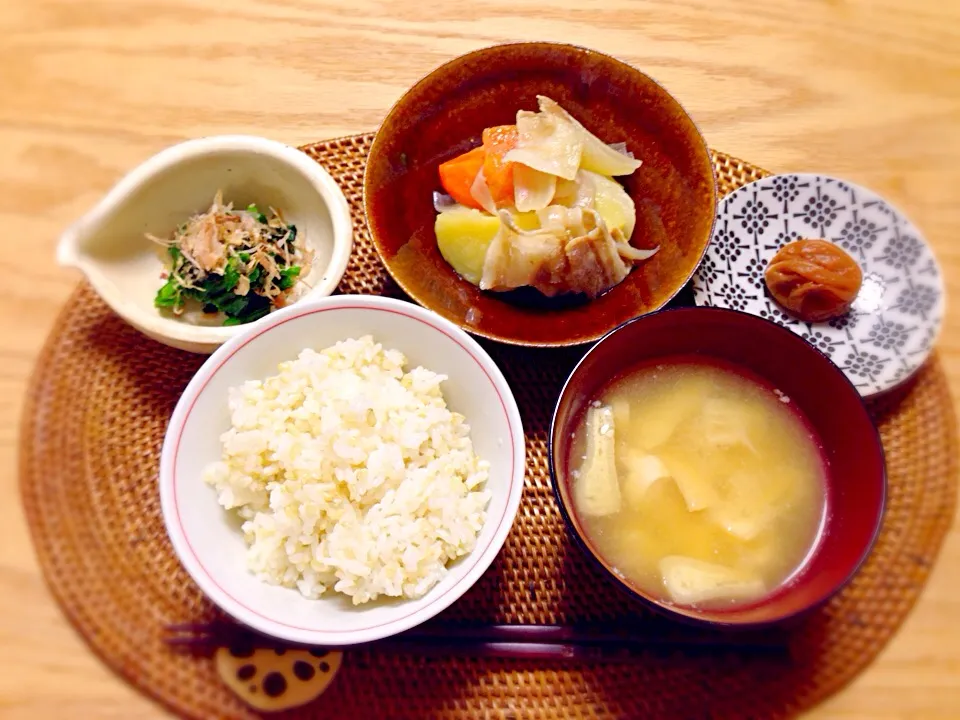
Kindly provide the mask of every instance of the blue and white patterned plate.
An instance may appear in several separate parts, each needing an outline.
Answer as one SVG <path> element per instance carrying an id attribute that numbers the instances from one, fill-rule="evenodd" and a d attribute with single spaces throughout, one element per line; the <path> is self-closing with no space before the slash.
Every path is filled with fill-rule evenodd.
<path id="1" fill-rule="evenodd" d="M 836 178 L 811 173 L 771 176 L 738 189 L 720 201 L 713 236 L 693 282 L 695 304 L 730 308 L 765 317 L 792 330 L 829 356 L 846 374 L 864 397 L 891 389 L 911 376 L 929 356 L 940 330 L 945 307 L 944 288 L 940 268 L 923 236 L 907 217 L 870 190 Z M 767 293 L 763 275 L 770 258 L 786 243 L 803 238 L 823 238 L 836 243 L 858 261 L 863 273 L 863 285 L 849 313 L 824 323 L 805 323 L 786 313 Z"/>

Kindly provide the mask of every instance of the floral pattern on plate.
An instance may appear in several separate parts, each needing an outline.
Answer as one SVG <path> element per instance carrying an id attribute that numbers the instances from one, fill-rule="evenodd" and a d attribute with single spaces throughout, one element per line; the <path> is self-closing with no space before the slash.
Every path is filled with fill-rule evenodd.
<path id="1" fill-rule="evenodd" d="M 771 176 L 738 189 L 719 202 L 714 234 L 692 283 L 695 304 L 729 308 L 762 316 L 794 331 L 831 358 L 865 397 L 892 389 L 912 375 L 928 357 L 938 336 L 944 312 L 944 285 L 939 265 L 921 233 L 905 215 L 868 189 L 831 177 L 811 173 Z M 823 238 L 838 244 L 860 263 L 864 283 L 849 313 L 822 323 L 806 323 L 788 314 L 769 296 L 762 276 L 769 261 L 783 245 L 801 238 Z"/>

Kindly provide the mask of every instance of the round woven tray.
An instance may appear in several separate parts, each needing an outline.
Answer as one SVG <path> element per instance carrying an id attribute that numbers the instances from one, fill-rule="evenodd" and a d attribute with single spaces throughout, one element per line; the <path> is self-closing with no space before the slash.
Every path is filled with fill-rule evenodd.
<path id="1" fill-rule="evenodd" d="M 164 429 L 178 396 L 203 359 L 152 343 L 117 319 L 87 286 L 81 286 L 65 307 L 41 355 L 31 385 L 22 428 L 21 489 L 28 521 L 48 585 L 77 629 L 107 664 L 136 686 L 183 716 L 246 718 L 257 717 L 219 682 L 210 659 L 171 652 L 161 641 L 164 624 L 217 619 L 218 615 L 180 566 L 165 535 L 155 480 Z M 922 588 L 952 519 L 956 489 L 957 459 L 955 418 L 943 371 L 934 356 L 909 388 L 873 407 L 887 454 L 890 490 L 884 526 L 874 552 L 855 580 L 827 605 L 793 629 L 793 660 L 781 663 L 743 653 L 720 656 L 657 654 L 630 665 L 582 665 L 388 655 L 369 651 L 347 653 L 346 665 L 327 694 L 289 717 L 381 718 L 700 717 L 782 717 L 809 707 L 846 684 L 874 658 L 903 621 Z M 536 351 L 487 344 L 516 392 L 527 431 L 528 467 L 523 502 L 508 540 L 490 571 L 443 617 L 511 623 L 553 623 L 610 621 L 646 613 L 595 571 L 569 541 L 549 487 L 546 444 L 549 416 L 560 385 L 582 350 Z M 304 149 L 338 179 L 350 202 L 357 225 L 355 249 L 340 288 L 341 292 L 398 294 L 378 260 L 362 218 L 361 197 L 362 174 L 371 135 L 322 142 Z M 722 195 L 765 174 L 761 170 L 717 152 L 713 154 Z"/>

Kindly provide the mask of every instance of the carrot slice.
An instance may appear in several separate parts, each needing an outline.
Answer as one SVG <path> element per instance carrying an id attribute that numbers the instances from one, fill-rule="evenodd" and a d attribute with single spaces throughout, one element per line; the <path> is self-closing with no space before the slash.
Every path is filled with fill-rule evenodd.
<path id="1" fill-rule="evenodd" d="M 513 169 L 514 163 L 504 161 L 504 156 L 515 147 L 518 141 L 518 132 L 515 125 L 504 125 L 485 129 L 482 135 L 483 147 L 486 152 L 483 168 L 486 181 L 494 201 L 498 206 L 513 205 L 514 201 L 514 186 Z"/>
<path id="2" fill-rule="evenodd" d="M 477 175 L 484 163 L 485 151 L 483 147 L 478 147 L 441 164 L 439 168 L 440 179 L 444 190 L 460 204 L 471 208 L 482 209 L 481 205 L 472 196 L 470 190 Z"/>

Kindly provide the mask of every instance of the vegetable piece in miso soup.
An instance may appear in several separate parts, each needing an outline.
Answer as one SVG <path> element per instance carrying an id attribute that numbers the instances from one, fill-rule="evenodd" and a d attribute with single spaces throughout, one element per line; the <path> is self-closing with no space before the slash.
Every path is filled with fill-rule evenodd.
<path id="1" fill-rule="evenodd" d="M 692 512 L 709 508 L 719 501 L 717 489 L 710 476 L 706 475 L 685 457 L 677 453 L 665 460 L 670 475 L 675 481 L 686 503 L 688 510 Z"/>
<path id="2" fill-rule="evenodd" d="M 658 479 L 671 477 L 669 470 L 657 456 L 629 450 L 624 461 L 625 471 L 623 475 L 623 494 L 628 505 L 635 508 L 639 507 L 647 491 Z"/>
<path id="3" fill-rule="evenodd" d="M 789 472 L 786 467 L 780 471 L 762 474 L 752 471 L 738 471 L 726 478 L 722 486 L 722 498 L 709 509 L 712 518 L 729 533 L 743 540 L 752 540 L 769 527 L 789 503 L 790 487 L 788 478 Z"/>
<path id="4" fill-rule="evenodd" d="M 703 407 L 700 418 L 705 439 L 709 444 L 719 447 L 732 447 L 739 446 L 756 452 L 750 438 L 750 423 L 749 408 L 742 403 L 729 398 L 709 397 L 703 401 Z"/>
<path id="5" fill-rule="evenodd" d="M 764 582 L 758 577 L 745 574 L 728 567 L 690 558 L 669 555 L 661 560 L 660 567 L 665 587 L 673 601 L 684 604 L 694 604 L 714 600 L 750 600 L 761 596 L 767 591 Z"/>
<path id="6" fill-rule="evenodd" d="M 669 441 L 682 425 L 692 417 L 701 406 L 704 388 L 700 382 L 692 381 L 669 391 L 663 388 L 644 399 L 644 406 L 637 409 L 643 412 L 631 413 L 630 438 L 632 442 L 649 451 L 654 451 Z"/>
<path id="7" fill-rule="evenodd" d="M 591 405 L 587 410 L 586 433 L 586 456 L 576 481 L 575 490 L 577 506 L 585 514 L 595 516 L 611 515 L 620 511 L 622 501 L 616 467 L 615 454 L 615 434 L 613 409 L 609 406 L 596 407 Z"/>

